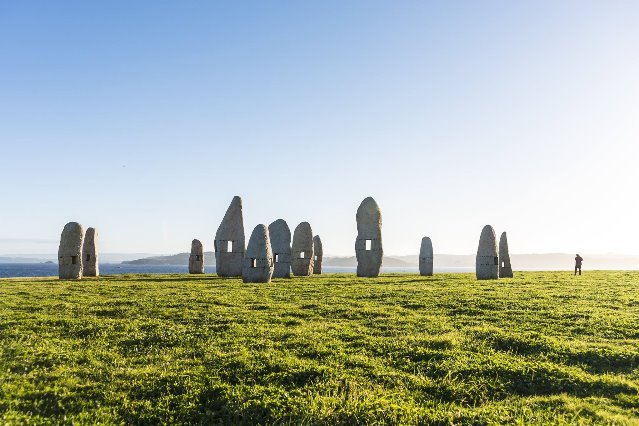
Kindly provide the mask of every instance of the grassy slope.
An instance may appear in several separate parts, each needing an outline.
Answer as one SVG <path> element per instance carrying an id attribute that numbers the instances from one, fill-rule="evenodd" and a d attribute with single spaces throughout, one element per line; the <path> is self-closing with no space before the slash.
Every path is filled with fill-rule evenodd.
<path id="1" fill-rule="evenodd" d="M 223 279 L 212 276 L 120 276 L 66 283 L 53 279 L 29 280 L 0 280 L 0 418 L 5 423 L 103 422 L 108 423 L 344 423 L 442 424 L 451 423 L 604 423 L 639 424 L 639 273 L 591 272 L 576 278 L 566 273 L 518 273 L 516 279 L 477 283 L 471 275 L 457 274 L 422 277 L 415 275 L 386 275 L 378 279 L 357 279 L 351 275 L 329 275 L 316 278 L 277 280 L 267 285 L 247 285 L 236 279 Z"/>

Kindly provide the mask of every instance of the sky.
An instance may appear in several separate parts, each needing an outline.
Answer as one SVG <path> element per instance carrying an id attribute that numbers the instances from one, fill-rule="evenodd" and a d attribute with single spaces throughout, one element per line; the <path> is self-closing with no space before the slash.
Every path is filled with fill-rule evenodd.
<path id="1" fill-rule="evenodd" d="M 365 1 L 137 1 L 40 1 L 0 2 L 0 254 L 56 253 L 63 224 L 73 220 L 98 229 L 102 253 L 168 253 L 187 252 L 194 237 L 212 251 L 214 234 L 234 194 L 243 198 L 246 239 L 256 225 L 284 218 L 291 229 L 304 220 L 322 237 L 325 255 L 354 256 L 357 205 L 367 196 L 373 196 L 382 210 L 384 253 L 390 255 L 417 254 L 423 236 L 431 236 L 435 253 L 474 254 L 483 225 L 491 223 L 498 235 L 506 230 L 512 253 L 639 253 L 639 24 L 639 1 Z"/>

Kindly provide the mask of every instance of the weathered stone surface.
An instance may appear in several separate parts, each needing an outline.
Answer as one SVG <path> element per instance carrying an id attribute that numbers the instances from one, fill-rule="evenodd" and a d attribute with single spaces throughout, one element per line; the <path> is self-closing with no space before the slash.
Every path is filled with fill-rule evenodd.
<path id="1" fill-rule="evenodd" d="M 82 256 L 82 275 L 86 277 L 95 277 L 99 276 L 98 244 L 97 245 L 98 237 L 98 232 L 90 226 L 86 231 L 83 243 Z"/>
<path id="2" fill-rule="evenodd" d="M 428 237 L 423 237 L 422 239 L 419 258 L 419 265 L 420 275 L 425 276 L 433 276 L 433 249 L 431 239 Z"/>
<path id="3" fill-rule="evenodd" d="M 82 252 L 84 232 L 82 226 L 76 222 L 71 222 L 66 224 L 62 232 L 60 242 L 58 253 L 59 269 L 59 279 L 81 279 L 83 275 L 82 262 Z"/>
<path id="4" fill-rule="evenodd" d="M 291 234 L 288 224 L 282 219 L 278 219 L 269 225 L 269 235 L 274 261 L 274 267 L 273 278 L 290 278 L 291 270 Z"/>
<path id="5" fill-rule="evenodd" d="M 507 237 L 506 232 L 502 232 L 499 243 L 499 278 L 513 278 L 513 273 L 509 253 Z"/>
<path id="6" fill-rule="evenodd" d="M 322 264 L 323 257 L 323 253 L 322 242 L 318 234 L 313 239 L 314 261 L 313 274 L 321 274 L 322 272 L 321 268 Z"/>
<path id="7" fill-rule="evenodd" d="M 249 239 L 249 242 L 246 250 L 242 272 L 243 283 L 269 283 L 273 274 L 274 269 L 273 262 L 273 258 L 268 228 L 265 225 L 261 224 L 255 227 Z"/>
<path id="8" fill-rule="evenodd" d="M 363 200 L 358 209 L 356 215 L 357 227 L 358 233 L 355 244 L 356 257 L 358 262 L 357 273 L 357 277 L 378 277 L 380 269 L 382 264 L 383 254 L 381 230 L 382 223 L 381 212 L 375 200 L 370 196 Z"/>
<path id="9" fill-rule="evenodd" d="M 308 222 L 302 222 L 294 229 L 291 257 L 291 265 L 292 273 L 296 276 L 309 276 L 313 274 L 314 261 L 313 238 L 312 228 Z"/>
<path id="10" fill-rule="evenodd" d="M 203 245 L 198 239 L 194 239 L 192 242 L 190 254 L 189 259 L 189 274 L 204 274 L 204 256 Z"/>
<path id="11" fill-rule="evenodd" d="M 225 215 L 216 233 L 214 245 L 216 260 L 216 271 L 219 276 L 228 277 L 241 276 L 245 249 L 245 237 L 243 224 L 242 205 L 242 201 L 239 196 L 235 196 L 227 210 Z"/>
<path id="12" fill-rule="evenodd" d="M 499 273 L 499 261 L 498 257 L 495 233 L 491 225 L 486 225 L 483 229 L 481 234 L 476 257 L 476 276 L 478 280 L 498 279 Z"/>

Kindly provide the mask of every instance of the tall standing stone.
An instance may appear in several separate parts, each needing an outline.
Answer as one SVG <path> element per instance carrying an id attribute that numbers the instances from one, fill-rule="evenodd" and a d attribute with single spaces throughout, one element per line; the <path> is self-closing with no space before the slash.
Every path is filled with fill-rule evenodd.
<path id="1" fill-rule="evenodd" d="M 358 233 L 355 244 L 356 257 L 358 262 L 357 269 L 357 277 L 378 277 L 382 263 L 383 255 L 381 229 L 382 223 L 381 212 L 373 197 L 368 197 L 363 200 L 358 209 L 356 215 L 357 227 Z"/>
<path id="2" fill-rule="evenodd" d="M 309 276 L 313 274 L 314 261 L 313 238 L 312 228 L 308 222 L 302 222 L 295 228 L 293 236 L 291 265 L 292 273 L 296 276 Z"/>
<path id="3" fill-rule="evenodd" d="M 203 244 L 197 239 L 192 240 L 190 255 L 189 258 L 189 274 L 204 274 L 204 259 Z"/>
<path id="4" fill-rule="evenodd" d="M 491 225 L 486 225 L 483 229 L 480 237 L 476 259 L 476 276 L 478 280 L 498 279 L 499 275 L 499 260 L 497 251 L 496 238 L 494 230 Z"/>
<path id="5" fill-rule="evenodd" d="M 62 231 L 58 253 L 59 269 L 59 279 L 81 279 L 83 275 L 82 262 L 82 252 L 84 232 L 82 226 L 76 222 L 71 222 L 66 224 Z"/>
<path id="6" fill-rule="evenodd" d="M 242 276 L 242 268 L 245 249 L 245 237 L 243 225 L 242 205 L 242 201 L 239 196 L 235 196 L 230 204 L 222 221 L 217 230 L 215 238 L 214 245 L 216 260 L 216 270 L 218 275 L 224 277 Z"/>
<path id="7" fill-rule="evenodd" d="M 82 275 L 86 277 L 95 277 L 99 276 L 98 244 L 97 245 L 98 237 L 98 232 L 90 226 L 86 231 L 83 244 L 82 255 Z"/>
<path id="8" fill-rule="evenodd" d="M 249 239 L 244 259 L 242 273 L 243 282 L 248 283 L 269 283 L 273 274 L 274 269 L 273 262 L 273 258 L 268 228 L 265 225 L 261 224 L 255 227 Z"/>
<path id="9" fill-rule="evenodd" d="M 433 276 L 433 249 L 431 239 L 428 237 L 423 237 L 422 239 L 419 258 L 419 265 L 420 275 L 425 276 Z"/>
<path id="10" fill-rule="evenodd" d="M 313 274 L 321 274 L 322 272 L 323 249 L 321 240 L 318 234 L 313 239 L 314 261 Z"/>
<path id="11" fill-rule="evenodd" d="M 499 243 L 499 278 L 513 278 L 513 273 L 510 260 L 508 244 L 506 232 L 502 232 Z"/>
<path id="12" fill-rule="evenodd" d="M 291 270 L 291 234 L 288 224 L 282 219 L 278 219 L 269 225 L 268 229 L 271 246 L 273 254 L 274 266 L 273 278 L 290 278 Z"/>

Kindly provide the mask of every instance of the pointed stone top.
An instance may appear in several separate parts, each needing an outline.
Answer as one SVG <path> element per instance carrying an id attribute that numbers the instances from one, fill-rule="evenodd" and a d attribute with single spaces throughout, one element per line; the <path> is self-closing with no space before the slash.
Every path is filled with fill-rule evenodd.
<path id="1" fill-rule="evenodd" d="M 244 234 L 242 208 L 242 199 L 238 196 L 234 196 L 216 233 L 216 240 L 234 240 L 241 241 L 241 245 L 244 246 Z"/>
<path id="2" fill-rule="evenodd" d="M 96 229 L 92 227 L 88 227 L 90 228 L 87 228 L 85 236 L 85 242 L 92 243 L 97 235 L 98 234 Z"/>
<path id="3" fill-rule="evenodd" d="M 319 235 L 313 236 L 314 252 L 316 256 L 321 256 L 323 255 L 323 251 L 321 239 Z"/>
<path id="4" fill-rule="evenodd" d="M 281 231 L 288 232 L 289 236 L 290 234 L 290 229 L 287 223 L 284 219 L 277 219 L 268 226 L 269 230 L 269 232 L 283 232 Z"/>
<path id="5" fill-rule="evenodd" d="M 300 222 L 302 223 L 298 224 L 294 231 L 294 235 L 296 235 L 299 233 L 300 236 L 304 236 L 304 238 L 307 238 L 312 239 L 313 235 L 311 227 L 309 223 L 307 222 Z"/>
<path id="6" fill-rule="evenodd" d="M 268 255 L 271 256 L 271 247 L 269 241 L 269 234 L 267 226 L 263 224 L 258 224 L 253 230 L 251 234 L 247 248 L 247 255 L 252 256 L 264 256 Z"/>
<path id="7" fill-rule="evenodd" d="M 65 225 L 61 234 L 59 249 L 59 255 L 63 255 L 69 253 L 81 252 L 84 235 L 83 227 L 78 222 L 70 222 Z"/>
<path id="8" fill-rule="evenodd" d="M 479 243 L 477 254 L 479 256 L 491 256 L 496 255 L 496 236 L 493 227 L 490 225 L 486 225 L 482 230 Z"/>
<path id="9" fill-rule="evenodd" d="M 506 232 L 503 232 L 500 237 L 499 245 L 500 249 L 505 249 L 507 252 L 508 250 L 508 245 L 507 236 Z"/>
<path id="10" fill-rule="evenodd" d="M 422 240 L 421 244 L 420 253 L 422 256 L 431 256 L 432 258 L 433 252 L 432 243 L 430 238 L 428 237 L 423 237 Z"/>
<path id="11" fill-rule="evenodd" d="M 356 218 L 358 230 L 358 234 L 370 234 L 371 232 L 375 233 L 381 227 L 382 221 L 380 208 L 376 202 L 372 197 L 366 197 L 361 203 L 356 214 Z"/>
<path id="12" fill-rule="evenodd" d="M 202 243 L 197 239 L 193 239 L 192 242 L 192 248 L 197 248 L 195 247 L 201 248 L 203 247 Z"/>
<path id="13" fill-rule="evenodd" d="M 68 222 L 64 227 L 62 232 L 63 234 L 67 233 L 71 234 L 76 233 L 83 233 L 83 226 L 76 222 Z M 92 229 L 94 228 L 90 228 L 88 229 Z"/>
<path id="14" fill-rule="evenodd" d="M 366 197 L 361 203 L 357 211 L 357 215 L 381 215 L 379 207 L 375 200 L 371 197 Z"/>

